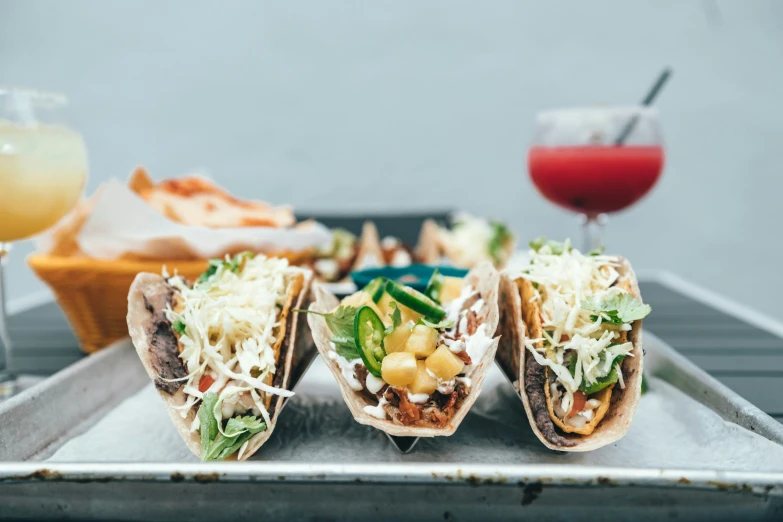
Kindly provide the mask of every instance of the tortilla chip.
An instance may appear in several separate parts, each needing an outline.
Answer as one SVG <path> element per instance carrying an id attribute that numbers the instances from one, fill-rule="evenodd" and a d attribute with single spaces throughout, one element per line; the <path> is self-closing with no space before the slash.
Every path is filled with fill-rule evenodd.
<path id="1" fill-rule="evenodd" d="M 480 394 L 487 371 L 494 359 L 498 341 L 497 337 L 479 362 L 471 376 L 472 385 L 469 394 L 451 418 L 446 426 L 441 427 L 419 426 L 406 426 L 387 419 L 381 420 L 364 411 L 364 406 L 373 406 L 377 403 L 369 403 L 362 393 L 353 390 L 346 380 L 336 362 L 329 358 L 331 333 L 323 317 L 315 314 L 308 314 L 308 320 L 316 346 L 323 359 L 338 383 L 341 393 L 355 420 L 361 424 L 372 426 L 391 435 L 422 437 L 449 436 L 454 433 Z M 481 296 L 489 305 L 489 311 L 485 322 L 487 335 L 494 337 L 497 330 L 499 318 L 498 299 L 500 275 L 489 263 L 482 263 L 467 274 L 466 278 L 479 292 Z M 323 313 L 330 313 L 339 305 L 338 299 L 317 284 L 315 290 L 315 299 L 308 310 Z"/>
<path id="2" fill-rule="evenodd" d="M 138 355 L 149 377 L 155 382 L 158 393 L 166 405 L 171 420 L 189 449 L 197 456 L 202 455 L 199 431 L 191 431 L 190 427 L 197 415 L 198 405 L 193 406 L 184 419 L 175 408 L 184 404 L 187 398 L 181 386 L 171 395 L 161 388 L 161 373 L 171 369 L 179 359 L 178 354 L 161 354 L 164 346 L 159 333 L 150 331 L 153 314 L 151 308 L 158 310 L 152 303 L 160 303 L 170 298 L 172 290 L 163 277 L 150 273 L 140 273 L 135 278 L 128 296 L 128 329 Z M 310 301 L 311 272 L 303 270 L 294 276 L 288 288 L 284 306 L 280 315 L 280 322 L 275 348 L 276 360 L 276 370 L 271 385 L 290 390 L 295 386 L 316 353 L 311 337 L 303 326 L 305 322 L 290 311 L 307 306 Z M 280 396 L 270 396 L 266 402 L 271 421 L 267 429 L 251 437 L 240 460 L 247 460 L 271 435 L 287 399 Z M 231 456 L 226 460 L 237 460 L 237 454 Z"/>

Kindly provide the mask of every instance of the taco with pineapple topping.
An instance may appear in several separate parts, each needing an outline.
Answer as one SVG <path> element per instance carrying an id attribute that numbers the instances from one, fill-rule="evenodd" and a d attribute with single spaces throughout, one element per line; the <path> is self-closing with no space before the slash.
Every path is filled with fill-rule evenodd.
<path id="1" fill-rule="evenodd" d="M 397 436 L 447 436 L 453 434 L 480 393 L 486 373 L 494 358 L 497 345 L 499 274 L 489 263 L 482 263 L 462 278 L 443 277 L 436 273 L 437 283 L 428 285 L 427 292 L 421 293 L 396 281 L 378 278 L 361 290 L 340 301 L 321 288 L 316 288 L 314 301 L 308 311 L 308 320 L 317 348 L 339 385 L 343 397 L 356 421 Z"/>
<path id="2" fill-rule="evenodd" d="M 428 219 L 423 224 L 414 256 L 423 263 L 434 265 L 444 262 L 457 267 L 471 268 L 484 261 L 489 261 L 498 269 L 503 268 L 515 250 L 515 238 L 506 225 L 499 221 L 475 217 L 463 212 L 452 215 L 450 228 L 441 226 L 432 219 Z"/>
<path id="3" fill-rule="evenodd" d="M 628 431 L 641 395 L 643 356 L 641 332 L 642 320 L 650 311 L 650 306 L 642 304 L 635 275 L 627 260 L 595 251 L 585 255 L 570 246 L 568 240 L 563 244 L 541 238 L 531 242 L 530 263 L 520 269 L 504 273 L 501 283 L 501 339 L 497 357 L 501 368 L 513 383 L 520 395 L 533 430 L 545 446 L 562 451 L 589 451 L 619 440 Z"/>

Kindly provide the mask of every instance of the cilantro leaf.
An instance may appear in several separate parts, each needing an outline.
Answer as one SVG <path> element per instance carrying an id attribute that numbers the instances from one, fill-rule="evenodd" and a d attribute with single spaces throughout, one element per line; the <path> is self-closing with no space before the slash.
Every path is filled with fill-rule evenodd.
<path id="1" fill-rule="evenodd" d="M 566 242 L 561 243 L 553 240 L 548 240 L 543 236 L 533 240 L 529 244 L 530 248 L 537 253 L 547 245 L 553 255 L 561 255 L 568 252 L 572 249 Z"/>
<path id="2" fill-rule="evenodd" d="M 199 420 L 202 451 L 201 455 L 203 461 L 206 461 L 213 441 L 219 433 L 217 420 L 215 418 L 213 411 L 218 399 L 216 392 L 208 392 L 202 396 L 202 403 L 198 410 L 197 415 Z"/>
<path id="3" fill-rule="evenodd" d="M 641 394 L 646 394 L 648 390 L 649 392 L 649 386 L 645 376 L 643 372 L 642 378 L 641 389 Z"/>
<path id="4" fill-rule="evenodd" d="M 172 329 L 179 335 L 184 335 L 186 331 L 186 327 L 185 323 L 180 320 L 175 320 L 173 324 L 172 325 Z"/>
<path id="5" fill-rule="evenodd" d="M 302 313 L 312 313 L 324 317 L 326 323 L 333 335 L 330 341 L 335 344 L 335 348 L 336 352 L 347 360 L 352 360 L 360 357 L 358 348 L 354 338 L 354 319 L 359 309 L 352 306 L 345 306 L 341 305 L 333 313 L 322 313 L 308 310 L 296 309 L 292 311 Z"/>
<path id="6" fill-rule="evenodd" d="M 495 265 L 501 265 L 505 260 L 506 255 L 505 248 L 509 242 L 514 238 L 505 224 L 497 221 L 492 221 L 489 223 L 492 230 L 492 235 L 488 245 L 488 252 Z"/>
<path id="7" fill-rule="evenodd" d="M 651 306 L 642 303 L 632 295 L 627 293 L 613 294 L 603 300 L 593 297 L 582 301 L 581 305 L 582 309 L 593 311 L 598 313 L 595 315 L 591 315 L 591 319 L 596 320 L 599 315 L 607 322 L 618 324 L 630 323 L 645 317 L 651 312 Z"/>
<path id="8" fill-rule="evenodd" d="M 418 325 L 424 325 L 431 328 L 438 329 L 448 329 L 453 327 L 455 323 L 454 320 L 445 319 L 438 323 L 429 321 L 424 318 L 419 318 L 416 323 Z"/>
<path id="9" fill-rule="evenodd" d="M 359 352 L 353 336 L 349 337 L 341 337 L 335 336 L 330 339 L 335 346 L 335 350 L 337 353 L 348 361 L 360 358 Z"/>
<path id="10" fill-rule="evenodd" d="M 388 335 L 396 328 L 402 324 L 401 312 L 397 305 L 396 301 L 391 301 L 390 304 L 394 309 L 390 316 L 392 320 L 392 325 L 388 326 L 384 331 L 384 335 Z"/>
<path id="11" fill-rule="evenodd" d="M 353 338 L 354 323 L 354 319 L 358 311 L 357 307 L 349 306 L 344 306 L 340 305 L 333 313 L 323 315 L 329 328 L 332 332 L 334 336 L 343 337 L 349 337 Z"/>

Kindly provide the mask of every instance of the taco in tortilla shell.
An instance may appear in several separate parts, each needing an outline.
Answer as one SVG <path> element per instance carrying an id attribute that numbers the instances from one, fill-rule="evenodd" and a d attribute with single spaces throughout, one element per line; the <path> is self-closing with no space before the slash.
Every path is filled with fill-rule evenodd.
<path id="1" fill-rule="evenodd" d="M 488 262 L 478 266 L 462 278 L 447 278 L 438 285 L 438 291 L 426 295 L 395 281 L 378 278 L 364 289 L 340 301 L 320 287 L 316 287 L 314 300 L 309 309 L 308 320 L 317 348 L 339 385 L 343 398 L 357 422 L 375 427 L 391 435 L 423 437 L 452 435 L 481 392 L 485 375 L 494 358 L 497 345 L 499 274 Z"/>
<path id="2" fill-rule="evenodd" d="M 271 436 L 284 404 L 315 353 L 311 337 L 302 320 L 291 310 L 308 305 L 312 273 L 308 270 L 289 266 L 287 260 L 246 253 L 224 260 L 211 260 L 208 270 L 192 285 L 179 276 L 165 277 L 150 273 L 140 273 L 131 286 L 128 298 L 128 328 L 139 357 L 167 408 L 173 423 L 190 450 L 204 461 L 229 459 L 246 460 Z"/>
<path id="3" fill-rule="evenodd" d="M 363 224 L 361 236 L 357 238 L 354 234 L 344 229 L 337 228 L 332 230 L 332 242 L 324 248 L 316 250 L 308 263 L 319 281 L 331 283 L 346 281 L 351 271 L 384 265 L 384 255 L 381 249 L 378 231 L 374 223 L 368 221 Z"/>
<path id="4" fill-rule="evenodd" d="M 641 395 L 643 356 L 641 332 L 642 318 L 650 312 L 650 306 L 642 304 L 635 273 L 626 259 L 594 252 L 584 255 L 569 246 L 568 240 L 563 244 L 541 238 L 531 243 L 530 264 L 518 271 L 505 273 L 501 282 L 501 339 L 497 354 L 499 364 L 519 392 L 532 428 L 542 443 L 551 449 L 563 451 L 586 451 L 599 448 L 622 438 L 629 428 Z"/>
<path id="5" fill-rule="evenodd" d="M 499 221 L 480 218 L 464 213 L 457 213 L 452 216 L 452 223 L 450 228 L 440 226 L 434 220 L 428 219 L 423 223 L 415 253 L 417 259 L 426 264 L 435 265 L 445 262 L 456 267 L 471 268 L 484 261 L 489 261 L 497 268 L 502 268 L 514 252 L 515 246 L 514 236 L 505 224 Z"/>

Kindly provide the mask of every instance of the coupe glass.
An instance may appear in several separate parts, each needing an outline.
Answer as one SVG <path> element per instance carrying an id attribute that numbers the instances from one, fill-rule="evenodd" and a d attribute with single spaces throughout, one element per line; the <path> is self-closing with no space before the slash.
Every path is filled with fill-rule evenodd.
<path id="1" fill-rule="evenodd" d="M 579 214 L 583 232 L 582 249 L 586 252 L 601 246 L 606 214 L 623 210 L 634 204 L 649 192 L 659 179 L 664 163 L 663 144 L 657 110 L 649 107 L 632 106 L 627 107 L 583 108 L 562 109 L 543 112 L 537 116 L 535 134 L 528 156 L 528 166 L 531 179 L 542 195 L 555 204 Z"/>
<path id="2" fill-rule="evenodd" d="M 12 358 L 12 346 L 7 324 L 4 267 L 12 242 L 28 238 L 49 228 L 73 208 L 82 193 L 87 178 L 87 156 L 82 138 L 78 133 L 64 125 L 62 110 L 68 101 L 61 95 L 0 86 L 0 345 L 0 398 L 12 394 L 17 387 Z"/>

